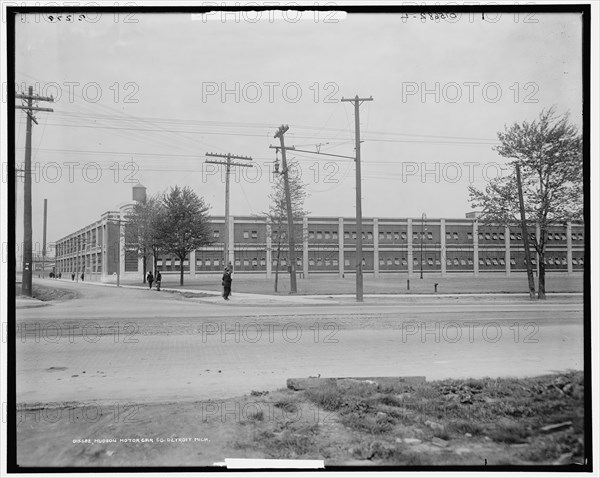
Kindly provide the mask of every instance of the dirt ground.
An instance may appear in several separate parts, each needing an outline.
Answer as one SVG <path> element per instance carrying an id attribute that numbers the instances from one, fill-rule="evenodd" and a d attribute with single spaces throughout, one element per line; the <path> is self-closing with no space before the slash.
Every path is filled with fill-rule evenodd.
<path id="1" fill-rule="evenodd" d="M 139 405 L 120 403 L 101 407 L 93 402 L 53 408 L 51 403 L 39 409 L 18 409 L 18 463 L 22 466 L 211 466 L 228 458 L 323 459 L 326 466 L 343 465 L 366 466 L 389 465 L 402 466 L 561 465 L 585 463 L 583 435 L 583 375 L 580 371 L 525 379 L 448 380 L 391 388 L 368 382 L 327 383 L 322 387 L 300 391 L 283 389 L 272 392 L 258 391 L 233 399 Z"/>

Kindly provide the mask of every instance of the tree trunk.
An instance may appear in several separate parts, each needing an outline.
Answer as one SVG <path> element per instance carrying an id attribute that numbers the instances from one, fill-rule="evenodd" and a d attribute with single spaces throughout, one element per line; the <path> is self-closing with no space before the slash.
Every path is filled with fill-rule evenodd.
<path id="1" fill-rule="evenodd" d="M 146 248 L 143 248 L 143 281 L 144 285 L 146 282 L 147 268 L 147 263 L 146 265 L 147 259 L 147 252 Z"/>
<path id="2" fill-rule="evenodd" d="M 180 260 L 180 286 L 183 286 L 184 284 L 184 264 L 185 256 L 181 257 L 182 256 L 178 256 Z"/>
<path id="3" fill-rule="evenodd" d="M 281 245 L 281 241 L 280 243 L 279 241 L 277 250 L 276 269 L 275 276 L 274 291 L 278 293 L 278 277 L 280 261 Z"/>
<path id="4" fill-rule="evenodd" d="M 540 236 L 538 252 L 539 261 L 538 294 L 538 299 L 542 300 L 546 299 L 545 284 L 545 249 L 547 233 L 546 228 L 542 228 L 540 232 Z"/>

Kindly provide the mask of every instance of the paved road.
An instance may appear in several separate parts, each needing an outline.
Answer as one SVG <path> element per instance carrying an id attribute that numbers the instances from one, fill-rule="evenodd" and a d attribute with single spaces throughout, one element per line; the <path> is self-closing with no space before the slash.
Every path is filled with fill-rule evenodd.
<path id="1" fill-rule="evenodd" d="M 583 304 L 581 296 L 550 298 L 546 303 L 532 303 L 521 297 L 372 298 L 363 304 L 326 302 L 304 306 L 297 303 L 254 303 L 239 295 L 230 303 L 184 298 L 177 294 L 55 281 L 38 282 L 75 291 L 80 298 L 44 307 L 20 309 L 17 314 L 17 399 L 18 403 L 79 402 L 95 401 L 102 403 L 224 398 L 258 390 L 269 390 L 284 387 L 286 378 L 294 376 L 347 376 L 424 375 L 429 379 L 536 375 L 559 370 L 583 368 Z"/>

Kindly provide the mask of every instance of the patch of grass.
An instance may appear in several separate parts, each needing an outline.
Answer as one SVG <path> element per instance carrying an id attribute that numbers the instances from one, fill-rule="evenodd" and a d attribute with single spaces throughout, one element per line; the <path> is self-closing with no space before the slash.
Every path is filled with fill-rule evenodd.
<path id="1" fill-rule="evenodd" d="M 43 301 L 50 301 L 54 300 L 59 301 L 65 301 L 75 299 L 80 296 L 75 292 L 70 290 L 53 288 L 34 284 L 32 287 L 32 296 L 37 299 Z"/>
<path id="2" fill-rule="evenodd" d="M 493 440 L 497 442 L 501 442 L 511 444 L 520 443 L 524 443 L 531 434 L 531 432 L 524 423 L 508 423 L 498 422 L 492 429 L 487 432 L 488 436 Z"/>
<path id="3" fill-rule="evenodd" d="M 274 406 L 283 410 L 289 413 L 296 413 L 298 409 L 298 401 L 290 397 L 284 397 L 274 403 Z"/>
<path id="4" fill-rule="evenodd" d="M 483 431 L 483 428 L 478 422 L 465 420 L 459 420 L 450 422 L 447 427 L 449 432 L 458 434 L 463 435 L 469 433 L 474 436 L 482 435 Z"/>

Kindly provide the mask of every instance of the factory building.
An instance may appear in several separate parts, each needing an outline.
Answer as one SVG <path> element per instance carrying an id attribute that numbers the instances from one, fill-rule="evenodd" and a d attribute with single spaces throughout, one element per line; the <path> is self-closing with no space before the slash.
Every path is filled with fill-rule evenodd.
<path id="1" fill-rule="evenodd" d="M 526 271 L 520 227 L 493 226 L 482 224 L 476 215 L 464 218 L 363 218 L 363 271 L 368 274 L 406 273 L 409 278 L 421 273 L 432 274 L 464 273 L 483 276 L 489 272 L 511 273 Z M 141 279 L 143 263 L 137 252 L 127 247 L 124 231 L 128 212 L 133 205 L 129 203 L 118 210 L 104 213 L 99 220 L 57 241 L 55 262 L 56 272 L 68 273 L 84 271 L 87 279 L 113 283 L 115 279 Z M 341 277 L 355 272 L 357 232 L 354 218 L 307 216 L 295 225 L 302 234 L 290 259 L 296 261 L 297 271 L 306 277 L 312 274 L 336 274 Z M 233 248 L 235 274 L 252 273 L 270 277 L 277 267 L 277 251 L 280 247 L 279 271 L 287 271 L 289 257 L 287 243 L 278 246 L 273 239 L 275 231 L 265 218 L 250 216 L 229 217 L 229 241 Z M 165 255 L 159 258 L 158 267 L 163 274 L 178 274 L 182 266 L 187 277 L 221 273 L 225 265 L 224 250 L 225 218 L 214 216 L 211 223 L 213 243 L 190 253 L 182 265 L 174 255 Z M 546 272 L 576 272 L 584 269 L 584 224 L 568 223 L 549 227 L 545 261 Z M 531 261 L 536 268 L 539 259 L 532 247 Z M 539 228 L 529 234 L 540 236 Z"/>

